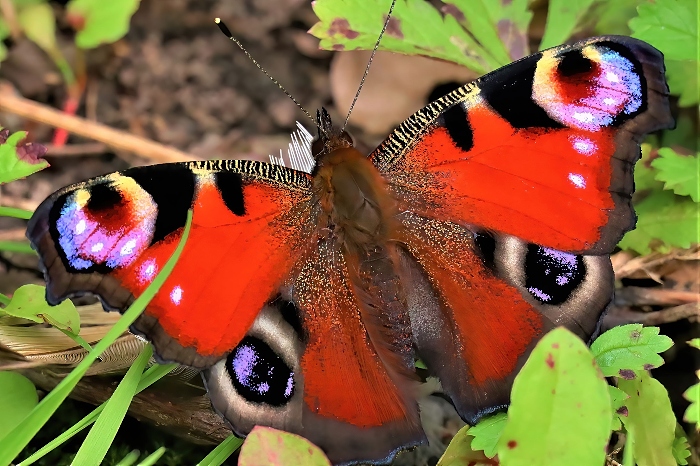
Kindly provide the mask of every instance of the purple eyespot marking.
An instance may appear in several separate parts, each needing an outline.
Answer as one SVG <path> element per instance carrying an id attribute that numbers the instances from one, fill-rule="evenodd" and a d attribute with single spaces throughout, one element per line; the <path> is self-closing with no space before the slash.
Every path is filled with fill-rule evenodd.
<path id="1" fill-rule="evenodd" d="M 182 288 L 179 285 L 174 287 L 170 294 L 171 301 L 176 305 L 180 304 L 182 298 L 183 292 Z"/>
<path id="2" fill-rule="evenodd" d="M 269 384 L 266 382 L 262 382 L 258 387 L 258 389 L 259 393 L 263 394 L 268 392 L 270 388 Z"/>
<path id="3" fill-rule="evenodd" d="M 541 290 L 537 288 L 533 287 L 531 287 L 527 290 L 531 293 L 536 296 L 542 301 L 546 302 L 551 300 L 551 296 L 545 293 Z"/>
<path id="4" fill-rule="evenodd" d="M 258 359 L 254 348 L 247 346 L 242 346 L 237 349 L 232 365 L 235 375 L 238 381 L 245 386 L 249 386 L 253 372 L 253 368 Z"/>
<path id="5" fill-rule="evenodd" d="M 292 371 L 287 381 L 286 390 L 285 388 L 284 396 L 288 398 L 292 395 L 292 392 L 294 384 L 294 380 L 293 378 L 294 374 Z"/>
<path id="6" fill-rule="evenodd" d="M 581 154 L 589 156 L 594 154 L 597 149 L 596 144 L 588 138 L 577 136 L 569 138 L 575 150 Z"/>
<path id="7" fill-rule="evenodd" d="M 586 183 L 585 179 L 582 175 L 573 173 L 568 174 L 568 179 L 578 188 L 584 188 L 586 187 Z"/>

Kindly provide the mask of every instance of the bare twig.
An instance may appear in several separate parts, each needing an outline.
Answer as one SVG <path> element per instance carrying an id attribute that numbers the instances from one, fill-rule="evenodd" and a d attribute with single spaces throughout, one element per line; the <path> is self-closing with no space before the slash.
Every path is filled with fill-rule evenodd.
<path id="1" fill-rule="evenodd" d="M 106 144 L 99 142 L 87 142 L 89 143 L 71 144 L 61 146 L 47 145 L 46 146 L 48 150 L 46 155 L 51 156 L 77 156 L 95 154 L 101 154 L 107 152 L 109 149 Z"/>
<path id="2" fill-rule="evenodd" d="M 659 288 L 648 288 L 629 286 L 616 290 L 615 295 L 615 303 L 620 306 L 636 306 L 653 305 L 670 306 L 696 302 L 700 301 L 700 294 L 693 291 L 687 291 Z"/>
<path id="3" fill-rule="evenodd" d="M 0 110 L 21 116 L 30 120 L 40 122 L 55 127 L 64 129 L 68 132 L 101 142 L 115 149 L 128 151 L 155 162 L 177 162 L 197 159 L 197 157 L 159 143 L 118 130 L 76 116 L 72 116 L 47 106 L 13 94 L 11 90 L 3 86 L 0 90 Z"/>
<path id="4" fill-rule="evenodd" d="M 608 329 L 620 325 L 632 323 L 640 323 L 646 325 L 658 325 L 678 321 L 687 318 L 697 320 L 700 316 L 700 303 L 690 303 L 668 308 L 659 311 L 651 312 L 642 312 L 634 311 L 628 308 L 615 308 L 605 316 L 603 324 L 603 329 Z"/>

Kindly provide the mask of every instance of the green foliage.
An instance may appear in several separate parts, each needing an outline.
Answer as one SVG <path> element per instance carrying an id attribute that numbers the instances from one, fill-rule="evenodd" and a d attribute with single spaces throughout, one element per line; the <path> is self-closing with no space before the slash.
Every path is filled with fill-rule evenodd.
<path id="1" fill-rule="evenodd" d="M 687 465 L 688 463 L 687 458 L 691 456 L 690 447 L 682 428 L 678 426 L 676 428 L 676 434 L 674 440 L 672 453 L 677 464 L 682 465 Z"/>
<path id="2" fill-rule="evenodd" d="M 626 376 L 634 371 L 647 370 L 661 366 L 664 362 L 659 353 L 667 350 L 673 345 L 673 341 L 667 336 L 659 335 L 659 327 L 644 327 L 640 324 L 629 324 L 612 328 L 601 335 L 592 343 L 590 350 L 594 354 L 596 361 L 604 376 L 608 377 L 615 376 Z"/>
<path id="3" fill-rule="evenodd" d="M 0 413 L 2 413 L 2 422 L 0 422 L 0 439 L 3 438 L 25 419 L 38 403 L 38 396 L 33 383 L 28 379 L 19 373 L 7 371 L 0 371 Z"/>
<path id="4" fill-rule="evenodd" d="M 621 419 L 628 432 L 633 432 L 633 440 L 627 442 L 625 448 L 630 449 L 638 466 L 676 466 L 676 461 L 673 455 L 673 448 L 675 436 L 674 432 L 676 423 L 667 392 L 663 385 L 644 371 L 639 371 L 632 380 L 618 379 L 618 387 L 630 397 L 625 403 L 629 414 Z"/>
<path id="5" fill-rule="evenodd" d="M 695 425 L 696 430 L 700 431 L 700 383 L 696 383 L 687 389 L 683 394 L 684 398 L 690 402 L 690 404 L 686 410 L 683 417 L 684 421 Z M 688 342 L 689 345 L 700 350 L 700 338 L 695 338 Z M 696 376 L 700 379 L 700 370 L 696 371 Z"/>
<path id="6" fill-rule="evenodd" d="M 639 16 L 630 20 L 629 25 L 633 32 L 632 36 L 645 41 L 662 51 L 667 59 L 676 60 L 698 60 L 698 9 L 696 0 L 654 0 L 656 1 L 642 3 L 638 8 Z"/>
<path id="7" fill-rule="evenodd" d="M 196 466 L 219 466 L 243 444 L 243 440 L 238 438 L 233 435 L 230 435 L 216 447 L 201 461 Z"/>
<path id="8" fill-rule="evenodd" d="M 627 394 L 618 388 L 613 386 L 608 386 L 611 402 L 611 407 L 613 411 L 612 426 L 612 431 L 622 431 L 621 416 L 627 416 L 627 411 L 625 405 L 626 400 L 629 398 Z"/>
<path id="9" fill-rule="evenodd" d="M 635 206 L 638 217 L 636 229 L 629 232 L 625 235 L 619 244 L 619 248 L 635 250 L 641 254 L 647 254 L 653 251 L 666 252 L 673 247 L 687 248 L 699 240 L 700 208 L 690 198 L 677 196 L 668 191 L 654 191 Z"/>
<path id="10" fill-rule="evenodd" d="M 56 50 L 56 38 L 55 31 L 56 19 L 52 8 L 48 3 L 40 2 L 18 9 L 17 20 L 27 38 L 34 42 L 42 49 L 50 55 L 54 54 Z"/>
<path id="11" fill-rule="evenodd" d="M 484 465 L 492 465 L 493 461 L 490 460 L 477 448 L 473 445 L 474 437 L 469 432 L 470 426 L 466 425 L 460 429 L 451 441 L 446 450 L 441 457 L 436 466 L 456 466 L 471 465 L 475 466 Z"/>
<path id="12" fill-rule="evenodd" d="M 138 8 L 140 0 L 111 0 L 107 3 L 103 0 L 71 0 L 67 6 L 70 21 L 78 31 L 75 39 L 78 47 L 86 49 L 96 47 L 104 43 L 110 43 L 119 40 L 128 32 L 130 20 L 132 16 Z"/>
<path id="13" fill-rule="evenodd" d="M 697 60 L 673 60 L 667 59 L 665 61 L 667 80 L 669 87 L 671 93 L 679 96 L 678 105 L 682 107 L 690 107 L 697 104 L 700 100 L 700 91 L 698 77 L 699 71 L 698 67 L 699 63 Z"/>
<path id="14" fill-rule="evenodd" d="M 39 323 L 48 323 L 57 328 L 65 330 L 74 334 L 78 334 L 80 329 L 80 317 L 74 305 L 70 300 L 66 300 L 58 305 L 54 306 L 49 305 L 45 299 L 45 287 L 32 284 L 28 284 L 17 289 L 13 295 L 10 303 L 4 309 L 0 310 L 0 315 L 4 314 L 26 319 Z"/>
<path id="15" fill-rule="evenodd" d="M 0 131 L 0 185 L 12 181 L 28 176 L 49 166 L 47 162 L 39 157 L 44 155 L 47 150 L 36 144 L 19 144 L 26 136 L 26 132 L 20 131 L 7 136 L 8 132 L 5 130 Z"/>
<path id="16" fill-rule="evenodd" d="M 610 431 L 612 413 L 611 404 L 606 382 L 596 365 L 592 354 L 581 340 L 565 328 L 558 328 L 545 335 L 535 348 L 515 379 L 511 394 L 511 403 L 508 413 L 508 418 L 498 445 L 498 453 L 501 463 L 510 465 L 543 464 L 603 464 Z"/>
<path id="17" fill-rule="evenodd" d="M 656 180 L 664 182 L 664 189 L 669 190 L 673 190 L 675 194 L 683 196 L 690 196 L 695 203 L 700 202 L 700 156 L 681 155 L 669 148 L 661 148 L 658 152 L 658 158 L 652 161 L 651 165 L 658 170 Z"/>
<path id="18" fill-rule="evenodd" d="M 544 49 L 560 45 L 566 41 L 572 34 L 577 24 L 594 2 L 596 0 L 580 0 L 576 1 L 566 0 L 549 0 L 548 15 L 544 35 L 541 42 L 540 49 Z"/>
<path id="19" fill-rule="evenodd" d="M 320 448 L 300 436 L 281 431 L 268 427 L 256 426 L 247 436 L 241 448 L 238 466 L 282 466 L 291 465 L 330 466 L 330 463 Z"/>
<path id="20" fill-rule="evenodd" d="M 471 448 L 475 450 L 483 450 L 487 457 L 492 458 L 496 455 L 498 443 L 508 418 L 506 413 L 499 413 L 483 419 L 474 426 L 469 429 L 468 433 L 474 437 L 474 439 L 471 444 Z"/>

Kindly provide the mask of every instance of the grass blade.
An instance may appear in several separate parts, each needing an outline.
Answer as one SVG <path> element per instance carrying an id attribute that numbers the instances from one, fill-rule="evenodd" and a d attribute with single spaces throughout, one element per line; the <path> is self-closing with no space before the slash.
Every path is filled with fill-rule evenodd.
<path id="1" fill-rule="evenodd" d="M 140 455 L 140 452 L 137 450 L 133 450 L 128 454 L 115 465 L 116 466 L 131 466 L 137 462 Z"/>
<path id="2" fill-rule="evenodd" d="M 162 457 L 166 450 L 165 446 L 160 448 L 150 455 L 136 466 L 151 466 L 155 464 Z"/>
<path id="3" fill-rule="evenodd" d="M 243 444 L 243 440 L 233 435 L 232 434 L 218 445 L 201 461 L 196 466 L 219 466 L 237 450 Z"/>
<path id="4" fill-rule="evenodd" d="M 124 314 L 76 367 L 73 371 L 56 386 L 24 420 L 20 425 L 0 441 L 0 465 L 10 464 L 48 420 L 73 389 L 95 360 L 130 326 L 143 311 L 148 303 L 156 294 L 172 271 L 185 245 L 186 240 L 189 234 L 192 218 L 192 211 L 190 210 L 187 217 L 187 221 L 180 241 L 173 254 L 148 288 L 134 302 Z"/>
<path id="5" fill-rule="evenodd" d="M 28 220 L 32 217 L 33 211 L 17 208 L 0 206 L 0 216 L 12 217 L 21 219 Z"/>

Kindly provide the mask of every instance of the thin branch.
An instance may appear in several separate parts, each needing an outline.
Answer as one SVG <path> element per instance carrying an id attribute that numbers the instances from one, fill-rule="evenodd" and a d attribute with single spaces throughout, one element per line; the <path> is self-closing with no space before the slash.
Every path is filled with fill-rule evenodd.
<path id="1" fill-rule="evenodd" d="M 4 85 L 0 90 L 0 111 L 4 111 L 57 128 L 61 128 L 71 133 L 101 142 L 117 150 L 127 151 L 156 162 L 178 162 L 192 160 L 198 157 L 161 144 L 148 139 L 143 138 L 76 116 L 72 116 L 50 107 L 16 95 Z"/>

